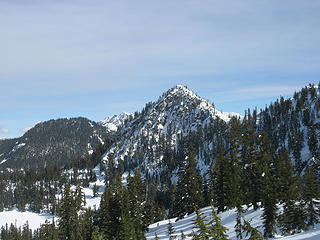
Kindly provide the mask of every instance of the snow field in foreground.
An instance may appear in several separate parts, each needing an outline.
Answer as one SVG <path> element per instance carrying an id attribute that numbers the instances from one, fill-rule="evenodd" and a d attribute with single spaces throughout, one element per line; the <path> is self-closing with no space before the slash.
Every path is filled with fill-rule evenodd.
<path id="1" fill-rule="evenodd" d="M 11 223 L 17 226 L 18 227 L 23 226 L 28 220 L 29 228 L 33 230 L 34 230 L 40 227 L 40 224 L 44 224 L 47 219 L 50 223 L 52 221 L 53 215 L 47 214 L 46 213 L 40 214 L 35 213 L 26 211 L 27 212 L 21 212 L 17 210 L 12 210 L 10 211 L 6 211 L 0 212 L 0 227 L 6 225 L 7 223 L 9 228 L 11 224 Z"/>
<path id="2" fill-rule="evenodd" d="M 191 233 L 193 229 L 192 220 L 196 219 L 196 215 L 197 214 L 193 213 L 176 222 L 176 218 L 171 219 L 158 222 L 153 224 L 149 226 L 149 230 L 146 234 L 147 240 L 155 239 L 155 234 L 156 232 L 160 240 L 168 240 L 168 224 L 170 220 L 175 230 L 175 235 L 180 238 L 182 230 L 186 236 Z M 229 239 L 236 240 L 236 233 L 234 227 L 236 223 L 236 218 L 237 214 L 235 209 L 234 209 L 219 213 L 219 217 L 221 218 L 223 226 L 227 227 L 228 229 L 227 233 L 229 237 Z M 320 240 L 320 225 L 316 225 L 315 229 L 311 230 L 301 233 L 284 237 L 280 235 L 277 236 L 273 239 L 290 240 Z M 257 228 L 261 231 L 263 231 L 263 221 L 261 218 L 262 212 L 263 214 L 263 209 L 259 209 L 255 212 L 251 206 L 242 216 L 247 220 L 252 220 L 251 223 L 252 226 Z M 211 220 L 211 207 L 206 207 L 201 210 L 207 218 L 209 220 Z M 243 239 L 247 239 L 245 235 L 243 235 Z M 191 239 L 189 236 L 185 239 Z"/>
<path id="3" fill-rule="evenodd" d="M 149 230 L 146 234 L 147 240 L 151 240 L 155 239 L 155 234 L 156 232 L 160 240 L 168 240 L 168 223 L 171 222 L 175 230 L 175 235 L 180 236 L 182 230 L 186 236 L 192 232 L 193 227 L 192 220 L 196 218 L 195 212 L 178 221 L 175 222 L 176 218 L 160 221 L 149 226 Z M 34 230 L 38 228 L 47 220 L 51 222 L 54 215 L 46 214 L 39 214 L 31 212 L 20 212 L 16 210 L 0 212 L 0 227 L 8 224 L 8 227 L 12 223 L 18 227 L 23 226 L 28 220 L 29 228 Z M 284 237 L 280 235 L 273 238 L 279 240 L 320 240 L 320 225 L 318 224 L 314 229 L 301 233 Z M 234 227 L 236 223 L 236 210 L 234 209 L 219 214 L 223 225 L 229 229 L 227 233 L 232 240 L 236 240 L 236 234 L 234 230 Z M 243 215 L 246 220 L 252 220 L 250 224 L 254 227 L 258 227 L 259 230 L 262 230 L 263 221 L 261 217 L 263 209 L 259 209 L 255 211 L 250 207 Z M 206 215 L 208 220 L 211 220 L 211 207 L 206 207 L 200 210 Z M 186 238 L 190 240 L 192 238 L 188 237 Z"/>

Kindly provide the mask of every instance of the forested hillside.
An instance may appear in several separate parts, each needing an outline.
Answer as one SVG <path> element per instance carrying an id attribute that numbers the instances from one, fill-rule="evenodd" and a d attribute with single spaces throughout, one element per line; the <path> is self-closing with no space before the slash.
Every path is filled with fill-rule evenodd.
<path id="1" fill-rule="evenodd" d="M 20 210 L 28 209 L 38 212 L 48 211 L 61 217 L 56 225 L 48 224 L 32 234 L 34 239 L 75 239 L 137 239 L 143 239 L 149 225 L 168 217 L 180 219 L 196 211 L 199 216 L 193 223 L 196 227 L 189 238 L 196 239 L 202 230 L 206 234 L 221 234 L 219 239 L 228 239 L 215 212 L 211 212 L 214 220 L 205 226 L 201 222 L 201 213 L 198 209 L 214 204 L 217 212 L 234 211 L 237 224 L 234 228 L 238 238 L 244 229 L 249 227 L 242 217 L 247 215 L 247 208 L 251 211 L 260 211 L 262 225 L 259 229 L 263 233 L 257 233 L 258 229 L 250 228 L 255 233 L 271 238 L 278 234 L 287 235 L 294 234 L 312 229 L 319 221 L 319 202 L 320 196 L 319 173 L 320 95 L 319 86 L 310 85 L 297 92 L 289 99 L 281 98 L 260 111 L 256 109 L 248 109 L 243 116 L 221 112 L 215 109 L 214 105 L 201 98 L 185 87 L 177 86 L 164 93 L 156 102 L 148 103 L 142 111 L 128 117 L 117 126 L 117 131 L 113 137 L 106 140 L 89 155 L 69 161 L 65 164 L 48 165 L 36 170 L 32 167 L 23 169 L 3 169 L 1 176 L 1 192 L 0 207 L 7 210 L 16 207 Z M 88 207 L 86 202 L 92 198 L 101 198 L 100 204 L 93 209 Z M 105 182 L 103 188 L 98 187 L 95 168 Z M 2 235 L 8 237 L 13 230 L 2 228 Z M 36 126 L 30 133 L 41 132 Z M 88 188 L 93 191 L 84 195 Z"/>
<path id="2" fill-rule="evenodd" d="M 39 166 L 54 165 L 59 164 L 63 166 L 72 160 L 78 157 L 86 157 L 101 144 L 103 144 L 106 138 L 111 138 L 111 134 L 107 132 L 106 128 L 88 119 L 79 117 L 77 118 L 51 120 L 39 123 L 24 134 L 22 137 L 13 139 L 0 140 L 0 168 L 4 169 L 9 167 L 12 168 L 26 168 Z"/>

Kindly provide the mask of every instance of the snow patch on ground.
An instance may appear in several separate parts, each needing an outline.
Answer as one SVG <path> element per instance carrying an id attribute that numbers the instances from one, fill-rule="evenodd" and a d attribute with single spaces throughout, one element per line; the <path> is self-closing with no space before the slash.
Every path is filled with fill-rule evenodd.
<path id="1" fill-rule="evenodd" d="M 6 162 L 8 159 L 5 159 L 1 161 L 0 164 L 0 165 Z"/>
<path id="2" fill-rule="evenodd" d="M 146 234 L 147 240 L 151 240 L 155 239 L 155 233 L 157 234 L 160 240 L 169 240 L 168 233 L 168 225 L 170 221 L 175 230 L 175 235 L 178 239 L 181 235 L 182 231 L 186 236 L 191 233 L 193 229 L 192 220 L 196 219 L 196 215 L 197 214 L 193 213 L 176 222 L 176 218 L 161 221 L 150 225 L 149 230 Z M 232 209 L 219 214 L 220 219 L 221 218 L 223 226 L 229 228 L 227 233 L 230 240 L 236 240 L 236 233 L 234 227 L 236 223 L 236 219 L 237 213 L 235 209 Z M 314 229 L 301 233 L 284 237 L 284 236 L 279 235 L 272 239 L 287 240 L 320 240 L 320 225 L 317 225 Z M 251 220 L 251 225 L 263 232 L 263 221 L 261 217 L 264 209 L 258 209 L 256 212 L 251 206 L 242 216 L 247 220 Z M 201 210 L 207 218 L 209 220 L 211 220 L 211 207 L 206 207 Z M 190 240 L 192 237 L 187 237 L 186 239 Z M 244 234 L 243 236 L 245 240 L 246 239 Z"/>
<path id="3" fill-rule="evenodd" d="M 114 132 L 118 130 L 118 126 L 119 128 L 124 122 L 127 119 L 131 116 L 133 115 L 125 112 L 118 115 L 116 115 L 106 118 L 99 123 L 104 126 L 109 130 Z"/>
<path id="4" fill-rule="evenodd" d="M 47 214 L 46 213 L 40 214 L 35 213 L 26 211 L 27 212 L 21 212 L 15 209 L 14 210 L 8 211 L 0 212 L 0 226 L 5 226 L 7 223 L 9 228 L 11 223 L 17 226 L 18 227 L 23 226 L 27 221 L 29 225 L 29 228 L 34 230 L 40 227 L 40 224 L 44 224 L 47 219 L 50 223 L 52 221 L 53 215 Z M 57 217 L 54 218 L 57 219 Z"/>

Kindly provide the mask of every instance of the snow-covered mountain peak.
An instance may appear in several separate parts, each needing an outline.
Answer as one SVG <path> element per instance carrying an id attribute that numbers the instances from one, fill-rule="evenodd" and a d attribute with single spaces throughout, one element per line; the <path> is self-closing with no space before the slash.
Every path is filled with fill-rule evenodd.
<path id="1" fill-rule="evenodd" d="M 104 120 L 100 121 L 100 124 L 106 127 L 108 130 L 113 131 L 117 131 L 119 126 L 121 126 L 124 122 L 126 120 L 131 116 L 132 116 L 132 114 L 125 112 L 122 113 L 118 115 L 114 115 L 110 117 L 105 118 Z"/>
<path id="2" fill-rule="evenodd" d="M 169 96 L 180 96 L 185 98 L 196 99 L 200 99 L 204 100 L 192 91 L 190 90 L 185 86 L 181 85 L 176 85 L 176 86 L 170 89 L 166 92 L 159 98 L 165 98 Z"/>
<path id="3" fill-rule="evenodd" d="M 215 109 L 214 105 L 207 100 L 203 98 L 202 98 L 192 91 L 187 88 L 186 86 L 180 85 L 176 85 L 176 86 L 170 89 L 162 95 L 159 99 L 157 103 L 171 106 L 169 105 L 179 105 L 184 106 L 186 111 L 190 111 L 190 103 L 192 108 L 195 107 L 199 109 L 197 110 L 203 111 L 207 111 L 209 112 L 211 117 L 213 118 L 218 117 L 223 120 L 227 122 L 234 116 L 242 118 L 241 117 L 241 115 L 236 113 L 231 113 L 219 111 L 220 110 Z"/>
<path id="4" fill-rule="evenodd" d="M 137 166 L 141 164 L 150 170 L 158 168 L 165 157 L 164 149 L 169 149 L 174 150 L 177 146 L 179 139 L 186 137 L 192 133 L 210 127 L 214 128 L 217 124 L 225 124 L 231 119 L 232 115 L 216 110 L 213 104 L 197 95 L 186 87 L 181 85 L 177 85 L 164 93 L 159 97 L 157 101 L 147 103 L 141 112 L 138 112 L 119 127 L 117 127 L 118 131 L 118 140 L 108 152 L 107 151 L 103 158 L 107 163 L 110 157 L 115 160 L 115 163 L 125 162 L 125 165 L 130 166 L 132 165 Z M 104 126 L 109 123 L 113 123 L 115 119 L 119 119 L 119 117 L 115 116 L 104 121 Z"/>

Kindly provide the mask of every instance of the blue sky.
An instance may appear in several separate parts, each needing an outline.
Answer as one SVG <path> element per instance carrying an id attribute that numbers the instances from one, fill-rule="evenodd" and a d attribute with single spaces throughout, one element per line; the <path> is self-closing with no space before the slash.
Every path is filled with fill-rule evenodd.
<path id="1" fill-rule="evenodd" d="M 293 92 L 310 83 L 317 84 L 320 80 L 320 16 L 320 1 L 312 0 L 303 1 L 299 0 L 253 0 L 207 1 L 192 0 L 174 1 L 170 0 L 152 1 L 60 0 L 32 0 L 28 1 L 2 0 L 0 6 L 0 137 L 9 138 L 22 135 L 25 128 L 37 122 L 54 118 L 82 116 L 98 121 L 108 116 L 126 111 L 131 112 L 142 109 L 146 102 L 156 100 L 163 92 L 177 84 L 185 85 L 202 97 L 212 101 L 219 110 L 243 113 L 245 109 L 255 107 L 262 108 L 280 96 L 290 96 Z"/>

